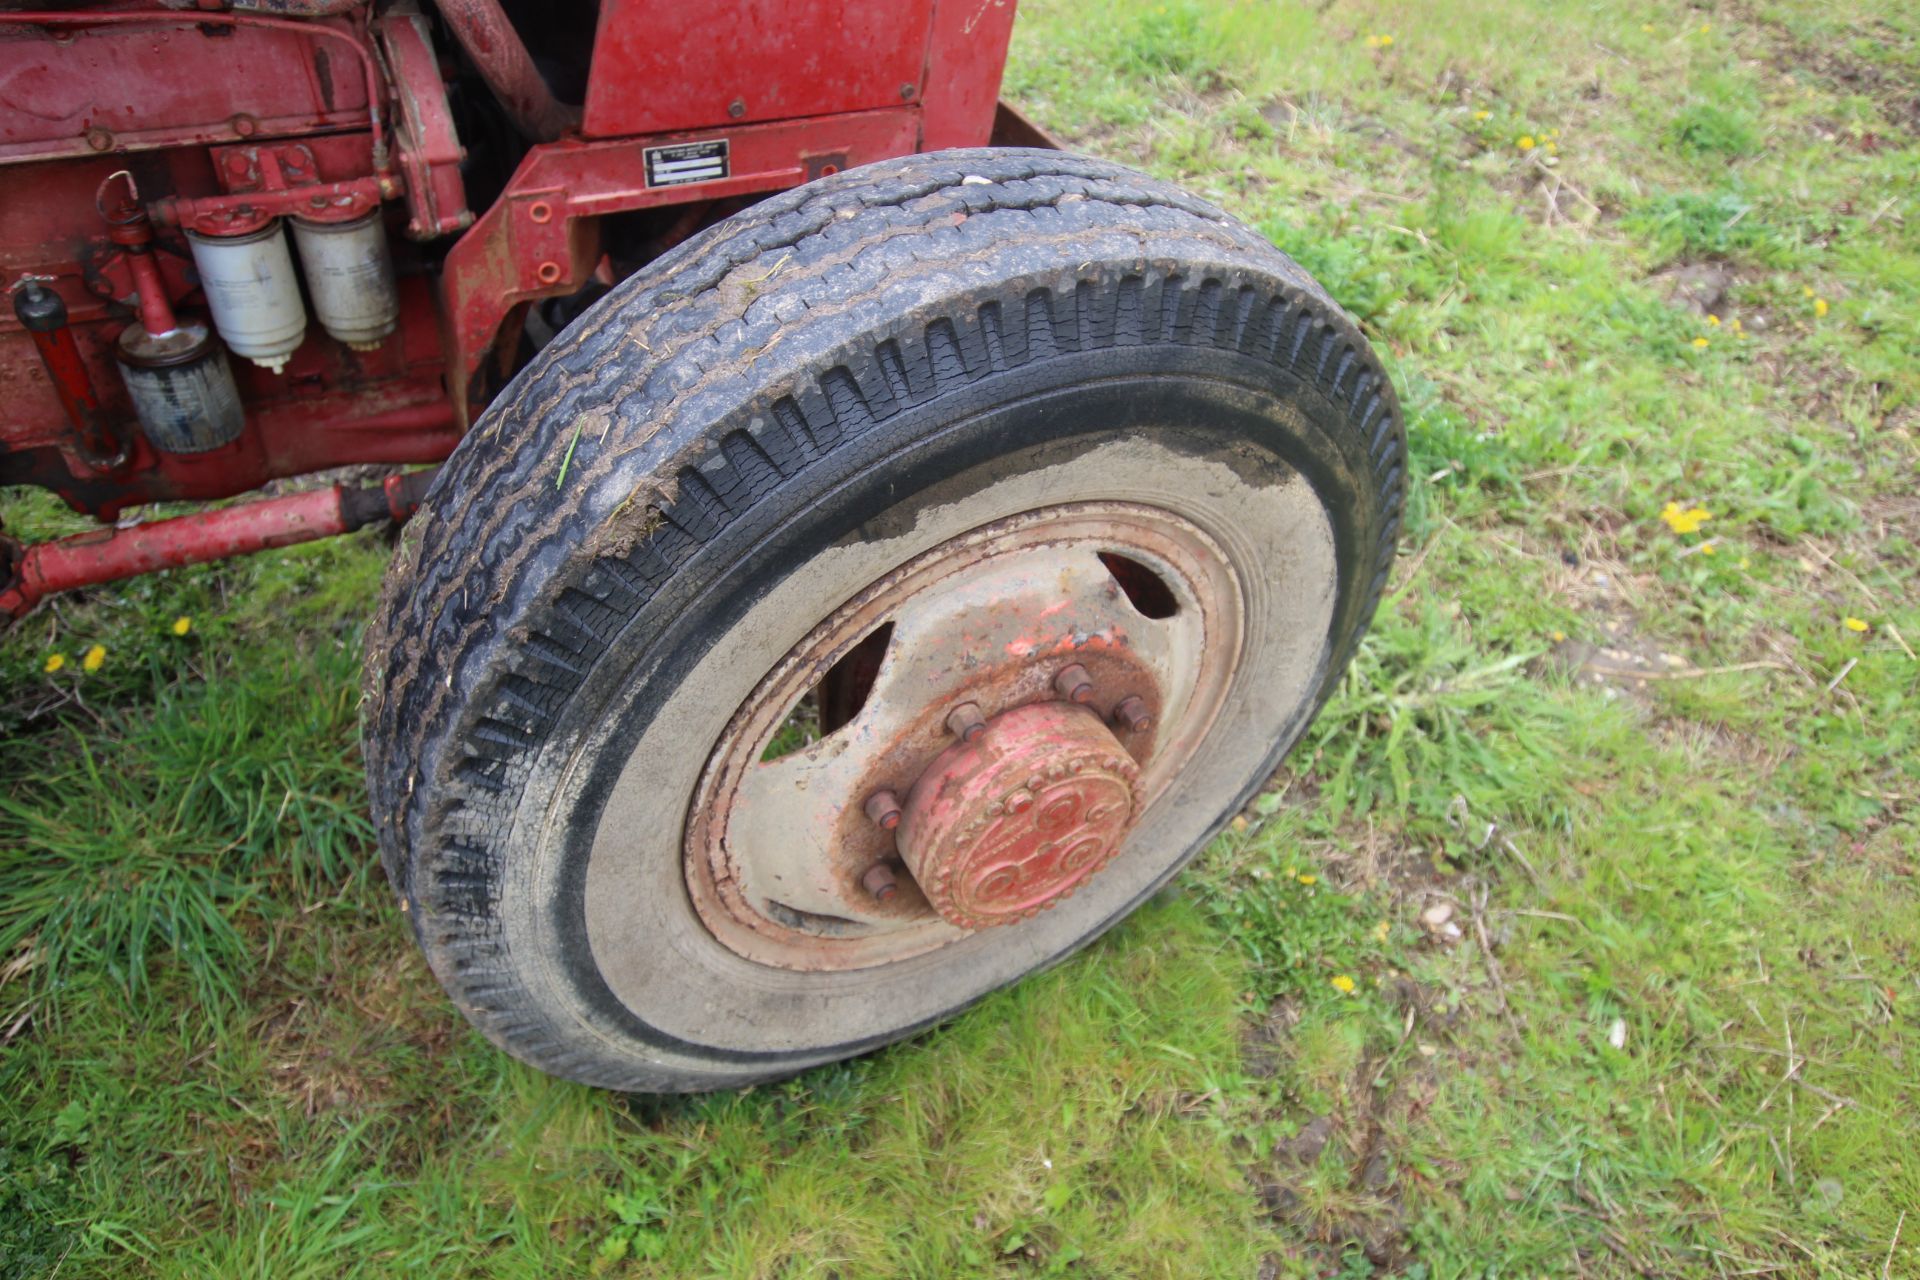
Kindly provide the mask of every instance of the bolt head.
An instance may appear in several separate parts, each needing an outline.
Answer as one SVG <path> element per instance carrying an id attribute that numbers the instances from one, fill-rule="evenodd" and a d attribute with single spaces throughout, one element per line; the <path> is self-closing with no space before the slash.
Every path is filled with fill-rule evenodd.
<path id="1" fill-rule="evenodd" d="M 955 707 L 949 714 L 946 721 L 948 729 L 964 743 L 974 743 L 986 730 L 986 721 L 977 704 L 969 702 Z"/>
<path id="2" fill-rule="evenodd" d="M 863 874 L 861 880 L 862 887 L 877 901 L 884 902 L 894 896 L 898 888 L 896 876 L 890 866 L 884 862 L 872 864 Z"/>
<path id="3" fill-rule="evenodd" d="M 728 106 L 727 110 L 729 117 L 736 119 L 743 117 L 746 112 L 746 105 L 743 98 L 735 98 Z"/>
<path id="4" fill-rule="evenodd" d="M 1075 663 L 1064 667 L 1056 676 L 1053 683 L 1056 692 L 1062 697 L 1074 703 L 1084 705 L 1092 700 L 1095 690 L 1093 682 L 1089 674 L 1081 664 Z"/>
<path id="5" fill-rule="evenodd" d="M 902 808 L 896 794 L 890 790 L 883 790 L 874 793 L 865 801 L 864 812 L 868 818 L 883 830 L 892 831 L 898 827 L 902 818 Z"/>

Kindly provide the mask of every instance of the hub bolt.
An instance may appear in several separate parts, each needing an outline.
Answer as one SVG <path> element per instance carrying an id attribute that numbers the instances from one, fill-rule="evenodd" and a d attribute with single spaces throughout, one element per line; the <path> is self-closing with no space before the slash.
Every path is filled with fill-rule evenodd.
<path id="1" fill-rule="evenodd" d="M 891 867 L 886 862 L 878 862 L 869 867 L 863 874 L 861 880 L 862 887 L 878 902 L 887 902 L 897 891 L 897 880 Z"/>
<path id="2" fill-rule="evenodd" d="M 1152 726 L 1153 718 L 1145 702 L 1137 696 L 1128 696 L 1117 705 L 1114 712 L 1114 719 L 1130 732 L 1137 733 L 1143 732 Z"/>
<path id="3" fill-rule="evenodd" d="M 902 808 L 895 793 L 890 790 L 882 789 L 874 793 L 865 801 L 864 812 L 871 821 L 884 830 L 891 831 L 898 827 L 902 818 Z"/>
<path id="4" fill-rule="evenodd" d="M 1094 685 L 1084 666 L 1076 663 L 1064 667 L 1054 678 L 1053 687 L 1060 696 L 1076 704 L 1085 704 L 1091 701 L 1094 695 Z"/>
<path id="5" fill-rule="evenodd" d="M 955 707 L 946 719 L 947 728 L 964 743 L 971 743 L 977 740 L 987 727 L 986 721 L 976 703 L 967 702 Z"/>

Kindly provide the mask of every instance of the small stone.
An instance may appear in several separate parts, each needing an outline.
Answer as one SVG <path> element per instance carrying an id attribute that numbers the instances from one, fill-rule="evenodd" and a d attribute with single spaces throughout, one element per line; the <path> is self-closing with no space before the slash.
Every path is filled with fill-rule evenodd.
<path id="1" fill-rule="evenodd" d="M 1437 929 L 1444 925 L 1452 918 L 1454 907 L 1450 902 L 1441 901 L 1427 907 L 1421 914 L 1421 921 L 1428 927 Z"/>

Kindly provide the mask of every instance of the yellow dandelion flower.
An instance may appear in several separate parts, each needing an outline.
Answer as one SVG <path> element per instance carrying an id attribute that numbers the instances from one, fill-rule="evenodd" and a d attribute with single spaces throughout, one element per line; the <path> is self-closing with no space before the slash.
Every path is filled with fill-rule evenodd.
<path id="1" fill-rule="evenodd" d="M 1380 43 L 1383 47 L 1392 45 L 1394 41 L 1394 37 L 1390 34 L 1383 34 L 1380 38 Z"/>
<path id="2" fill-rule="evenodd" d="M 1534 137 L 1530 135 L 1523 135 L 1517 139 L 1516 146 L 1522 151 L 1527 151 L 1533 149 L 1536 144 Z"/>
<path id="3" fill-rule="evenodd" d="M 1310 886 L 1317 883 L 1318 877 L 1311 874 L 1302 874 L 1297 877 L 1299 884 Z"/>
<path id="4" fill-rule="evenodd" d="M 1713 542 L 1709 541 L 1700 545 L 1700 553 L 1703 555 L 1711 556 L 1716 554 L 1716 547 Z"/>
<path id="5" fill-rule="evenodd" d="M 1484 121 L 1490 118 L 1491 112 L 1483 109 L 1473 113 L 1473 119 L 1476 121 Z"/>
<path id="6" fill-rule="evenodd" d="M 1557 154 L 1557 143 L 1549 139 L 1545 144 L 1545 148 L 1549 154 Z"/>
<path id="7" fill-rule="evenodd" d="M 107 655 L 106 649 L 101 644 L 95 644 L 88 649 L 82 659 L 83 670 L 90 673 L 98 671 L 104 663 Z"/>
<path id="8" fill-rule="evenodd" d="M 1816 317 L 1825 317 L 1829 311 L 1829 303 L 1823 298 L 1815 298 L 1813 307 Z"/>
<path id="9" fill-rule="evenodd" d="M 1710 344 L 1709 338 L 1703 336 L 1697 336 L 1691 340 L 1691 345 L 1697 349 L 1702 349 L 1707 348 Z"/>
<path id="10" fill-rule="evenodd" d="M 1553 643 L 1557 644 L 1564 643 L 1567 637 L 1564 631 L 1556 629 L 1550 633 L 1550 637 Z"/>
<path id="11" fill-rule="evenodd" d="M 1743 332 L 1743 325 L 1741 319 L 1735 318 L 1730 321 L 1730 328 L 1736 332 Z"/>
<path id="12" fill-rule="evenodd" d="M 1810 286 L 1803 286 L 1803 296 L 1809 299 L 1815 298 L 1815 290 Z"/>
<path id="13" fill-rule="evenodd" d="M 1716 314 L 1709 313 L 1705 318 L 1708 325 L 1718 327 L 1722 323 L 1720 317 Z"/>
<path id="14" fill-rule="evenodd" d="M 1374 927 L 1373 934 L 1375 940 L 1384 943 L 1389 938 L 1391 926 L 1388 920 L 1382 920 Z"/>
<path id="15" fill-rule="evenodd" d="M 1849 616 L 1844 619 L 1844 625 L 1848 630 L 1858 633 L 1864 633 L 1870 630 L 1870 625 L 1865 621 L 1855 617 Z"/>
<path id="16" fill-rule="evenodd" d="M 1344 994 L 1350 994 L 1355 990 L 1356 984 L 1350 976 L 1342 974 L 1330 978 L 1331 985 L 1338 991 Z"/>
<path id="17" fill-rule="evenodd" d="M 48 656 L 43 665 L 43 671 L 49 674 L 56 673 L 63 669 L 67 661 L 66 655 L 59 653 L 53 653 Z"/>
<path id="18" fill-rule="evenodd" d="M 1699 28 L 1700 34 L 1707 34 L 1711 29 L 1711 25 L 1706 23 L 1702 23 Z"/>
<path id="19" fill-rule="evenodd" d="M 180 616 L 171 625 L 171 632 L 177 636 L 184 636 L 191 630 L 192 624 L 191 618 L 187 616 Z"/>
<path id="20" fill-rule="evenodd" d="M 1659 515 L 1675 534 L 1690 534 L 1698 531 L 1703 523 L 1712 518 L 1711 513 L 1701 507 L 1683 508 L 1676 502 L 1668 501 Z"/>
<path id="21" fill-rule="evenodd" d="M 1737 562 L 1737 567 L 1742 570 L 1750 569 L 1750 561 L 1748 557 L 1743 557 Z"/>

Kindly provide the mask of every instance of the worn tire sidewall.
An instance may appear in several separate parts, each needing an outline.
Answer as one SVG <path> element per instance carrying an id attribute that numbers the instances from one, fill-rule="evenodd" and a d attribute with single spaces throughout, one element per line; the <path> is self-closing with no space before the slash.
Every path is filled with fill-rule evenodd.
<path id="1" fill-rule="evenodd" d="M 1313 488 L 1334 533 L 1338 594 L 1310 693 L 1246 760 L 1241 778 L 1211 797 L 1203 835 L 1185 848 L 1162 851 L 1160 872 L 1121 908 L 1084 921 L 1027 968 L 1054 963 L 1110 927 L 1168 880 L 1257 790 L 1322 704 L 1372 603 L 1368 590 L 1383 517 L 1365 446 L 1344 405 L 1329 400 L 1313 383 L 1236 352 L 1149 344 L 1070 354 L 981 379 L 902 414 L 848 443 L 759 502 L 687 562 L 608 647 L 552 730 L 518 802 L 498 908 L 508 951 L 534 958 L 553 1010 L 612 1053 L 639 1041 L 682 1077 L 710 1066 L 720 1084 L 776 1076 L 875 1047 L 942 1020 L 1011 979 L 982 983 L 960 963 L 910 965 L 901 981 L 938 984 L 951 996 L 917 1018 L 878 1025 L 866 1036 L 760 1050 L 699 1044 L 664 1032 L 614 994 L 600 972 L 586 920 L 588 860 L 612 784 L 669 696 L 758 598 L 827 549 L 866 530 L 907 524 L 926 502 L 956 500 L 955 484 L 986 483 L 999 471 L 1032 466 L 1049 456 L 1138 432 L 1281 478 L 1297 475 Z M 681 832 L 652 834 L 653 856 L 680 862 Z M 664 948 L 659 983 L 684 981 Z M 1164 506 L 1180 514 L 1180 494 L 1168 494 Z M 841 602 L 821 600 L 821 617 Z M 703 756 L 710 742 L 686 745 Z"/>

